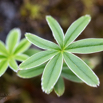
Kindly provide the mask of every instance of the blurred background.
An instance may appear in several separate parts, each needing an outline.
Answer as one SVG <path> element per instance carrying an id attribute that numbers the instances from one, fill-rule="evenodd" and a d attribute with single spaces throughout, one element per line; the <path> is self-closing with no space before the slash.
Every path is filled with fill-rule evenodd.
<path id="1" fill-rule="evenodd" d="M 30 32 L 35 34 L 41 37 L 52 41 L 55 42 L 55 41 L 45 19 L 46 14 L 47 15 L 51 15 L 52 16 L 59 22 L 63 29 L 65 33 L 70 24 L 81 16 L 87 14 L 91 15 L 92 19 L 90 23 L 80 36 L 76 40 L 87 38 L 103 38 L 103 0 L 0 0 L 0 40 L 1 40 L 5 42 L 6 37 L 8 33 L 11 29 L 16 27 L 21 29 L 22 34 L 22 38 L 24 37 L 24 33 L 26 32 Z M 82 55 L 77 55 L 80 57 L 85 60 L 90 61 L 90 65 L 94 68 L 94 72 L 96 73 L 100 80 L 100 86 L 96 88 L 94 88 L 90 87 L 85 84 L 80 84 L 69 81 L 65 79 L 65 92 L 63 96 L 59 97 L 53 92 L 52 93 L 48 95 L 42 92 L 41 87 L 41 76 L 36 77 L 31 79 L 25 79 L 19 78 L 9 67 L 5 74 L 1 77 L 0 78 L 0 103 L 103 103 L 103 52 L 99 52 L 101 53 L 97 53 Z"/>

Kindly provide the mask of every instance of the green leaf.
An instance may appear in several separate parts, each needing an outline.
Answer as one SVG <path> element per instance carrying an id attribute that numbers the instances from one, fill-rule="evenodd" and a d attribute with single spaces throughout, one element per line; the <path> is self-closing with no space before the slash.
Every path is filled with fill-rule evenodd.
<path id="1" fill-rule="evenodd" d="M 20 34 L 20 29 L 14 28 L 16 29 L 12 29 L 9 33 L 7 37 L 6 42 L 7 49 L 8 49 L 10 53 L 13 52 L 13 51 L 18 43 L 20 39 L 21 33 Z"/>
<path id="2" fill-rule="evenodd" d="M 94 87 L 100 86 L 99 85 L 99 79 L 87 64 L 78 57 L 72 54 L 64 52 L 64 59 L 66 63 L 72 72 L 79 78 L 88 85 Z"/>
<path id="3" fill-rule="evenodd" d="M 61 75 L 57 82 L 55 86 L 54 85 L 54 89 L 55 93 L 59 96 L 62 96 L 65 90 L 65 87 L 63 77 L 62 79 Z"/>
<path id="4" fill-rule="evenodd" d="M 71 24 L 71 25 L 68 29 L 65 35 L 64 44 L 65 49 L 69 44 L 75 40 L 86 27 L 90 21 L 91 19 L 92 18 L 88 15 L 83 16 L 81 17 Z"/>
<path id="5" fill-rule="evenodd" d="M 46 16 L 46 19 L 49 26 L 55 39 L 60 46 L 62 49 L 63 47 L 64 34 L 62 29 L 59 24 L 54 18 L 50 16 Z"/>
<path id="6" fill-rule="evenodd" d="M 18 68 L 18 66 L 15 60 L 13 59 L 15 58 L 10 58 L 9 61 L 9 65 L 11 69 L 15 72 L 17 72 Z"/>
<path id="7" fill-rule="evenodd" d="M 14 54 L 21 53 L 22 53 L 28 49 L 31 45 L 31 44 L 28 40 L 24 38 L 25 39 L 22 39 L 18 46 L 16 48 L 14 52 Z"/>
<path id="8" fill-rule="evenodd" d="M 6 59 L 7 57 L 5 55 L 1 54 L 0 55 L 0 60 Z"/>
<path id="9" fill-rule="evenodd" d="M 2 54 L 7 55 L 8 53 L 3 42 L 1 40 L 0 43 L 0 54 Z"/>
<path id="10" fill-rule="evenodd" d="M 60 76 L 62 69 L 63 61 L 63 57 L 62 53 L 59 53 L 59 54 L 53 57 L 47 64 L 43 72 L 42 79 L 42 84 L 41 82 L 42 88 L 42 89 L 45 93 L 49 94 L 58 80 Z"/>
<path id="11" fill-rule="evenodd" d="M 1 54 L 0 55 L 0 61 L 1 61 L 5 59 L 7 59 L 7 57 L 5 55 Z"/>
<path id="12" fill-rule="evenodd" d="M 31 56 L 36 53 L 40 52 L 42 50 L 36 49 L 31 48 L 27 50 L 22 54 L 25 54 L 29 56 Z"/>
<path id="13" fill-rule="evenodd" d="M 90 39 L 85 39 L 77 41 L 69 45 L 66 49 L 68 52 L 76 53 L 80 53 L 84 54 L 98 52 L 103 51 L 103 39 L 96 39 L 92 38 Z"/>
<path id="14" fill-rule="evenodd" d="M 7 70 L 8 64 L 7 60 L 4 60 L 0 61 L 0 76 L 2 76 L 5 72 Z"/>
<path id="15" fill-rule="evenodd" d="M 56 49 L 56 50 L 60 49 L 59 46 L 54 43 L 39 37 L 35 35 L 30 33 L 26 33 L 25 35 L 28 41 L 29 41 L 33 44 L 40 48 L 45 49 Z"/>
<path id="16" fill-rule="evenodd" d="M 66 64 L 63 64 L 62 74 L 61 75 L 65 78 L 69 80 L 74 82 L 81 83 L 83 81 L 81 80 L 68 68 Z"/>
<path id="17" fill-rule="evenodd" d="M 17 74 L 17 75 L 22 78 L 30 78 L 35 77 L 41 74 L 42 74 L 43 70 L 44 70 L 45 64 L 41 65 L 40 66 L 29 69 L 25 70 L 19 70 Z"/>
<path id="18" fill-rule="evenodd" d="M 38 53 L 37 53 L 32 56 L 22 63 L 20 64 L 19 68 L 20 70 L 25 69 L 29 69 L 40 65 L 44 63 L 50 59 L 51 58 L 59 52 L 55 51 L 43 51 Z"/>
<path id="19" fill-rule="evenodd" d="M 24 54 L 19 54 L 15 56 L 15 59 L 19 61 L 23 61 L 27 59 L 28 57 L 29 59 L 29 56 Z"/>

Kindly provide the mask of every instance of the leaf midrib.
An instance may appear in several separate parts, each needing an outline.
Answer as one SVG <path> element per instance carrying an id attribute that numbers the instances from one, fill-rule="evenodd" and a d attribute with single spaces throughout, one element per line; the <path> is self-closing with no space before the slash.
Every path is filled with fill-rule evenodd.
<path id="1" fill-rule="evenodd" d="M 95 45 L 88 45 L 80 46 L 72 47 L 68 48 L 70 47 L 66 48 L 66 50 L 69 49 L 74 49 L 79 48 L 77 49 L 82 48 L 90 47 L 97 46 L 101 46 L 102 45 L 103 47 L 103 44 L 102 43 Z M 72 44 L 71 43 L 71 45 L 72 45 Z"/>
<path id="2" fill-rule="evenodd" d="M 53 67 L 54 68 L 57 62 L 59 57 L 61 56 L 59 55 L 56 62 L 55 63 Z M 52 75 L 53 73 L 53 69 L 52 72 L 49 74 Z M 51 80 L 51 75 L 49 80 L 50 81 Z M 48 88 L 49 83 L 51 82 L 48 83 L 47 86 Z M 51 87 L 50 89 L 52 89 Z"/>
<path id="3" fill-rule="evenodd" d="M 15 48 L 14 53 L 14 54 L 18 54 L 18 53 L 23 46 L 24 48 L 24 45 L 28 44 L 24 42 L 20 47 L 18 43 L 18 46 Z"/>

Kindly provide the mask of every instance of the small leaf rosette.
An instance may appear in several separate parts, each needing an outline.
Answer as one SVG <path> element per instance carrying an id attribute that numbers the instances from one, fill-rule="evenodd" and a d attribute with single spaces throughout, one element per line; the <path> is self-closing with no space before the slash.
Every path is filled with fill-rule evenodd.
<path id="1" fill-rule="evenodd" d="M 22 53 L 25 51 L 29 48 L 31 44 L 27 39 L 23 39 L 20 41 L 21 34 L 20 29 L 16 28 L 15 28 L 11 30 L 8 35 L 6 39 L 6 46 L 1 40 L 0 43 L 0 76 L 2 76 L 5 72 L 7 70 L 8 66 L 15 72 L 17 72 L 18 68 L 18 64 L 17 64 L 16 60 L 19 61 L 23 61 L 27 59 L 28 57 L 28 55 Z"/>
<path id="2" fill-rule="evenodd" d="M 23 78 L 29 78 L 34 76 L 34 77 L 42 73 L 43 71 L 41 82 L 42 89 L 45 93 L 49 94 L 54 88 L 55 93 L 59 96 L 61 96 L 64 92 L 65 88 L 64 87 L 64 82 L 62 77 L 63 77 L 75 82 L 83 82 L 90 86 L 95 87 L 99 86 L 99 80 L 97 76 L 96 75 L 86 63 L 81 59 L 72 53 L 79 53 L 83 54 L 92 53 L 96 52 L 103 51 L 103 39 L 93 39 L 95 38 L 89 39 L 85 39 L 73 42 L 81 33 L 86 27 L 90 21 L 91 19 L 92 18 L 88 15 L 85 15 L 76 20 L 75 22 L 71 24 L 64 36 L 64 34 L 63 31 L 59 24 L 54 18 L 50 16 L 46 16 L 46 19 L 49 26 L 52 32 L 53 36 L 57 43 L 57 44 L 39 37 L 35 35 L 30 33 L 26 33 L 25 35 L 28 41 L 40 48 L 46 50 L 35 54 L 30 57 L 22 63 L 20 64 L 19 69 L 18 76 L 22 77 Z M 63 63 L 63 59 L 64 61 L 66 63 Z"/>

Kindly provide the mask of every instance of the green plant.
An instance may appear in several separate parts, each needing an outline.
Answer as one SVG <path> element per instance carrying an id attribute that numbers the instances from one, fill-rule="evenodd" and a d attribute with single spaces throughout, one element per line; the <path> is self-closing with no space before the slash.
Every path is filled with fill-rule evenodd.
<path id="1" fill-rule="evenodd" d="M 81 82 L 83 82 L 90 86 L 95 87 L 99 86 L 99 79 L 91 69 L 85 62 L 75 55 L 71 53 L 87 54 L 90 53 L 98 52 L 103 50 L 103 39 L 95 39 L 93 38 L 89 39 L 85 39 L 74 42 L 73 42 L 80 34 L 85 28 L 88 24 L 90 22 L 91 18 L 89 15 L 86 15 L 81 17 L 72 24 L 68 29 L 65 35 L 65 37 L 62 29 L 56 20 L 50 16 L 47 16 L 46 19 L 49 26 L 52 32 L 54 37 L 58 44 L 58 45 L 52 42 L 41 38 L 37 36 L 30 33 L 26 33 L 26 35 L 25 35 L 28 41 L 37 46 L 40 48 L 44 49 L 47 51 L 42 51 L 33 55 L 22 63 L 20 64 L 19 69 L 18 76 L 22 77 L 23 78 L 28 78 L 39 75 L 40 74 L 43 72 L 41 81 L 42 89 L 45 93 L 49 94 L 53 89 L 54 87 L 54 90 L 58 96 L 61 96 L 63 94 L 64 90 L 64 85 L 63 81 L 62 76 L 66 78 L 71 78 L 72 81 Z M 48 60 L 50 61 L 46 64 L 44 63 L 48 61 Z M 65 63 L 63 63 L 63 59 L 64 59 Z M 67 67 L 68 65 L 68 69 Z M 63 66 L 63 70 L 62 68 Z"/>
<path id="2" fill-rule="evenodd" d="M 0 41 L 0 76 L 2 76 L 5 72 L 8 67 L 8 66 L 15 72 L 17 72 L 18 68 L 18 66 L 16 62 L 16 60 L 21 61 L 23 61 L 27 59 L 28 57 L 28 55 L 22 53 L 25 51 L 30 47 L 31 43 L 29 42 L 25 39 L 22 39 L 20 42 L 20 35 L 21 37 L 20 29 L 14 28 L 16 29 L 11 30 L 8 35 L 6 41 L 6 47 L 2 41 Z"/>

